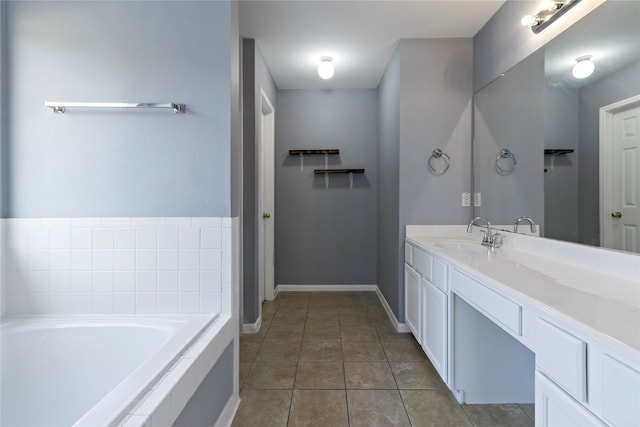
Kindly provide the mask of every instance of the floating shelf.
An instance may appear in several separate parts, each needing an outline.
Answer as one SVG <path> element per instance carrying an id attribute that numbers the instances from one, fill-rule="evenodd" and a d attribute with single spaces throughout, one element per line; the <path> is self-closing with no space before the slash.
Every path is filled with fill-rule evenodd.
<path id="1" fill-rule="evenodd" d="M 315 169 L 313 174 L 347 174 L 352 173 L 361 174 L 365 172 L 365 169 Z"/>
<path id="2" fill-rule="evenodd" d="M 574 152 L 574 149 L 544 149 L 544 154 L 547 155 L 560 155 L 572 153 Z"/>
<path id="3" fill-rule="evenodd" d="M 340 154 L 340 153 L 339 149 L 292 149 L 294 150 L 289 150 L 289 155 L 316 155 L 327 154 L 336 155 Z"/>

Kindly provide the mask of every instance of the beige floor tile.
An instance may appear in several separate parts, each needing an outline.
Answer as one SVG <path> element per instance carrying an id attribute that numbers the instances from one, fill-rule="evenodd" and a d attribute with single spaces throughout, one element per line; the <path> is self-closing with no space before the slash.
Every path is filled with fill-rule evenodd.
<path id="1" fill-rule="evenodd" d="M 463 405 L 464 410 L 476 427 L 534 427 L 533 420 L 516 404 L 491 404 L 489 405 Z"/>
<path id="2" fill-rule="evenodd" d="M 248 341 L 241 338 L 240 345 L 240 353 L 239 357 L 241 362 L 252 362 L 255 358 L 261 346 L 261 341 Z"/>
<path id="3" fill-rule="evenodd" d="M 343 364 L 342 362 L 326 361 L 300 361 L 298 366 L 295 384 L 295 389 L 345 389 L 345 379 Z"/>
<path id="4" fill-rule="evenodd" d="M 288 427 L 309 426 L 326 427 L 324 426 L 339 427 L 348 427 L 349 423 L 347 411 L 346 394 L 344 390 L 294 390 L 292 400 Z"/>
<path id="5" fill-rule="evenodd" d="M 383 349 L 380 343 L 376 341 L 344 341 L 342 346 L 343 358 L 346 361 L 386 361 L 386 357 Z"/>
<path id="6" fill-rule="evenodd" d="M 281 306 L 276 313 L 273 319 L 275 321 L 279 320 L 296 321 L 305 321 L 307 314 L 307 309 L 283 309 Z"/>
<path id="7" fill-rule="evenodd" d="M 297 367 L 297 363 L 289 361 L 256 361 L 251 368 L 244 383 L 244 388 L 249 389 L 292 389 L 294 384 Z"/>
<path id="8" fill-rule="evenodd" d="M 445 384 L 432 366 L 429 361 L 413 362 L 389 362 L 397 384 L 399 389 L 447 389 Z"/>
<path id="9" fill-rule="evenodd" d="M 357 427 L 390 426 L 397 427 L 410 426 L 410 422 L 399 394 L 397 390 L 347 390 L 347 397 L 349 418 L 351 427 Z"/>
<path id="10" fill-rule="evenodd" d="M 252 362 L 240 362 L 239 365 L 239 387 L 242 388 L 250 369 L 252 365 Z"/>
<path id="11" fill-rule="evenodd" d="M 342 346 L 340 341 L 336 340 L 331 341 L 323 340 L 314 340 L 304 339 L 302 342 L 302 346 L 300 356 L 300 361 L 342 361 Z"/>
<path id="12" fill-rule="evenodd" d="M 279 360 L 286 361 L 298 361 L 300 353 L 301 345 L 301 341 L 275 341 L 265 340 L 256 356 L 256 360 L 261 361 L 275 361 Z"/>
<path id="13" fill-rule="evenodd" d="M 376 331 L 374 327 L 370 326 L 341 326 L 340 330 L 341 334 L 341 339 L 344 341 L 380 341 Z"/>
<path id="14" fill-rule="evenodd" d="M 307 320 L 326 321 L 337 321 L 338 317 L 338 311 L 336 307 L 320 307 L 310 306 L 307 312 Z"/>
<path id="15" fill-rule="evenodd" d="M 414 339 L 410 341 L 397 341 L 393 342 L 389 341 L 383 341 L 382 345 L 389 361 L 423 361 L 428 360 L 425 354 L 419 345 Z"/>
<path id="16" fill-rule="evenodd" d="M 381 341 L 386 342 L 402 341 L 411 342 L 415 342 L 415 340 L 411 333 L 399 333 L 395 330 L 391 324 L 387 322 L 387 324 L 379 324 L 375 325 L 376 331 L 377 331 Z"/>
<path id="17" fill-rule="evenodd" d="M 398 389 L 390 368 L 388 362 L 348 362 L 344 361 L 345 379 L 347 389 Z"/>
<path id="18" fill-rule="evenodd" d="M 401 390 L 400 393 L 413 427 L 441 427 L 445 426 L 456 427 L 471 427 L 473 426 L 462 408 L 454 399 L 449 390 Z"/>
<path id="19" fill-rule="evenodd" d="M 286 427 L 289 414 L 292 390 L 245 390 L 240 392 L 241 401 L 232 424 L 233 427 L 252 427 L 256 426 L 267 427 Z"/>
<path id="20" fill-rule="evenodd" d="M 241 336 L 241 341 L 262 341 L 265 337 L 270 325 L 270 320 L 267 324 L 263 323 L 260 328 L 256 333 L 241 333 L 240 338 Z"/>
<path id="21" fill-rule="evenodd" d="M 535 405 L 533 404 L 519 404 L 520 407 L 531 420 L 535 421 Z"/>
<path id="22" fill-rule="evenodd" d="M 317 326 L 310 326 L 305 328 L 304 335 L 304 339 L 313 340 L 340 340 L 340 328 L 330 324 L 331 325 Z"/>
<path id="23" fill-rule="evenodd" d="M 262 318 L 263 322 L 266 320 L 272 320 L 280 304 L 279 302 L 271 301 L 264 301 L 262 305 Z"/>
<path id="24" fill-rule="evenodd" d="M 295 323 L 288 326 L 276 326 L 272 325 L 269 330 L 265 336 L 264 340 L 287 341 L 301 341 L 303 336 L 304 328 L 304 323 Z"/>
<path id="25" fill-rule="evenodd" d="M 338 318 L 324 319 L 308 318 L 305 325 L 306 330 L 322 329 L 329 328 L 339 328 L 340 324 Z"/>

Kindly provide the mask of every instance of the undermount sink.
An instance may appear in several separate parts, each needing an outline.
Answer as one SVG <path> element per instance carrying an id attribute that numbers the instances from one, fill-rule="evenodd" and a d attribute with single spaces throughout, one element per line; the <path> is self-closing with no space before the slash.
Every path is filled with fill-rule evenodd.
<path id="1" fill-rule="evenodd" d="M 434 240 L 433 245 L 443 249 L 458 250 L 466 251 L 483 252 L 490 250 L 490 248 L 481 245 L 480 241 L 471 240 L 467 240 L 445 239 L 447 240 L 435 241 Z"/>

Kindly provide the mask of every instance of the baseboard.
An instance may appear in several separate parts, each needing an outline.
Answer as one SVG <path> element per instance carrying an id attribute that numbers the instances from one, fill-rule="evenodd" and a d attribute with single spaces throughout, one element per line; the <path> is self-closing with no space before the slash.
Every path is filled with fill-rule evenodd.
<path id="1" fill-rule="evenodd" d="M 242 333 L 253 334 L 257 333 L 260 329 L 262 324 L 262 319 L 260 316 L 256 321 L 255 323 L 246 323 L 242 325 Z"/>
<path id="2" fill-rule="evenodd" d="M 391 308 L 387 302 L 384 296 L 377 285 L 376 288 L 376 292 L 388 316 L 394 327 L 398 333 L 409 333 L 410 331 L 408 327 L 405 323 L 400 323 L 395 316 Z"/>
<path id="3" fill-rule="evenodd" d="M 229 399 L 226 404 L 213 427 L 230 427 L 232 423 L 240 403 L 240 398 L 234 393 Z"/>
<path id="4" fill-rule="evenodd" d="M 378 287 L 374 284 L 334 284 L 330 285 L 314 284 L 301 285 L 297 284 L 278 284 L 275 291 L 276 296 L 280 292 L 319 292 L 326 291 L 337 292 L 360 291 L 376 291 Z"/>

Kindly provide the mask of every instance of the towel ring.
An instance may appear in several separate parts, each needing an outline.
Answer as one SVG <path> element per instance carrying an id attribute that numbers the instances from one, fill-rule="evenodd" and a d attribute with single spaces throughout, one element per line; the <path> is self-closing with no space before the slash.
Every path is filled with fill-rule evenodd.
<path id="1" fill-rule="evenodd" d="M 433 174 L 437 175 L 441 175 L 445 173 L 449 168 L 451 164 L 451 160 L 449 156 L 440 149 L 435 149 L 432 153 L 428 160 L 427 165 L 429 169 Z M 443 159 L 445 165 L 443 169 L 436 169 L 432 163 L 433 159 Z"/>
<path id="2" fill-rule="evenodd" d="M 500 153 L 496 160 L 495 164 L 495 168 L 497 172 L 501 175 L 507 175 L 511 174 L 515 170 L 517 163 L 516 159 L 513 153 L 508 149 L 505 148 L 500 150 Z M 512 165 L 509 167 L 501 167 L 499 162 L 503 159 L 512 159 Z"/>

